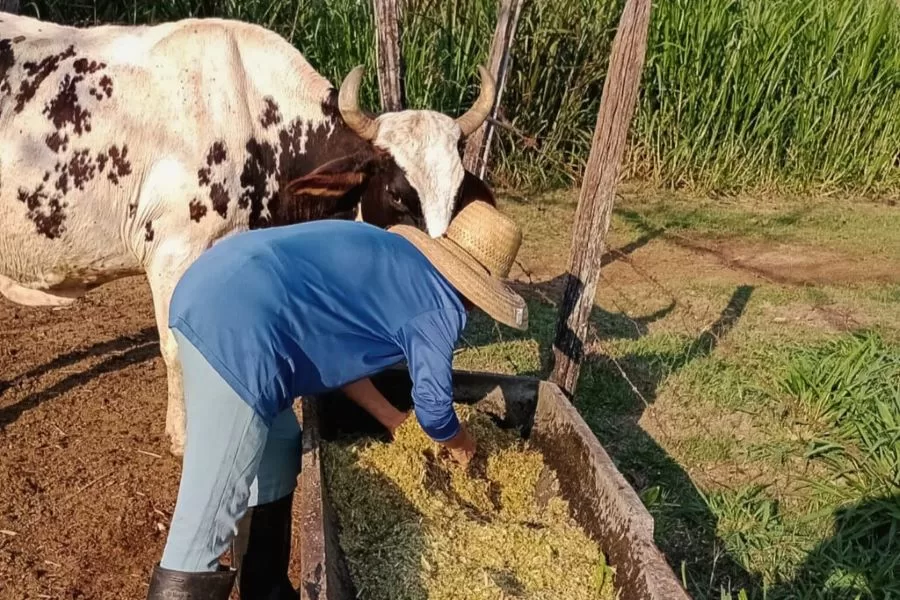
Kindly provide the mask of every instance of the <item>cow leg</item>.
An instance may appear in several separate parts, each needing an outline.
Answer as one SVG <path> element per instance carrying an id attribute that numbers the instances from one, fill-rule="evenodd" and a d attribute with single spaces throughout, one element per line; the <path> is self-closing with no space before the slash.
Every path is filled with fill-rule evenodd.
<path id="1" fill-rule="evenodd" d="M 193 253 L 156 256 L 148 269 L 148 277 L 153 297 L 157 326 L 159 333 L 161 354 L 165 364 L 167 376 L 167 405 L 165 430 L 170 442 L 170 452 L 176 456 L 183 456 L 186 429 L 181 367 L 178 358 L 177 342 L 168 326 L 169 306 L 172 294 L 179 279 L 195 257 Z"/>
<path id="2" fill-rule="evenodd" d="M 170 443 L 170 451 L 174 456 L 183 456 L 186 431 L 184 403 L 181 366 L 177 359 L 177 344 L 170 330 L 165 327 L 165 334 L 160 330 L 161 349 L 167 372 L 167 389 L 166 433 Z M 161 321 L 160 328 L 165 326 L 165 321 Z"/>
<path id="3" fill-rule="evenodd" d="M 155 312 L 160 341 L 160 349 L 165 365 L 167 377 L 167 404 L 165 430 L 170 443 L 170 452 L 176 456 L 182 456 L 184 451 L 185 429 L 185 418 L 181 368 L 178 359 L 177 343 L 168 326 L 169 303 L 174 287 L 167 282 L 158 280 L 154 283 L 151 276 L 151 287 L 153 296 Z"/>

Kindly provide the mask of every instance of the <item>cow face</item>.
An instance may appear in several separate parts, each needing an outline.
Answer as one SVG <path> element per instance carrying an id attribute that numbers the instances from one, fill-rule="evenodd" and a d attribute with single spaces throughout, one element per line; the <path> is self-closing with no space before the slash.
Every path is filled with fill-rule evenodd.
<path id="1" fill-rule="evenodd" d="M 293 206 L 298 214 L 279 214 L 279 222 L 299 222 L 315 218 L 352 219 L 358 207 L 363 221 L 384 228 L 399 224 L 410 225 L 428 232 L 429 218 L 419 194 L 407 175 L 387 150 L 361 151 L 341 157 L 321 166 L 311 173 L 291 182 L 285 190 L 287 200 L 278 204 L 285 210 Z M 477 200 L 496 205 L 493 195 L 486 183 L 460 166 L 462 173 L 461 183 L 452 190 L 452 199 L 448 204 L 449 215 L 439 216 L 447 222 L 469 203 Z M 457 152 L 455 158 L 459 163 L 459 157 Z"/>
<path id="2" fill-rule="evenodd" d="M 363 190 L 360 206 L 362 221 L 384 228 L 399 224 L 409 225 L 428 232 L 429 221 L 423 209 L 419 194 L 409 182 L 405 173 L 393 160 L 388 157 L 381 168 L 372 175 Z M 446 218 L 447 223 L 464 207 L 477 199 L 495 206 L 495 199 L 487 185 L 480 179 L 468 171 L 463 171 L 462 181 L 455 191 L 449 214 Z"/>
<path id="3" fill-rule="evenodd" d="M 470 110 L 456 119 L 433 111 L 407 110 L 373 117 L 360 111 L 357 101 L 363 68 L 357 67 L 345 79 L 338 94 L 337 107 L 341 122 L 332 136 L 350 136 L 332 145 L 347 152 L 319 166 L 312 172 L 290 182 L 285 191 L 288 197 L 281 205 L 284 210 L 294 206 L 296 214 L 281 215 L 281 222 L 297 222 L 314 213 L 326 218 L 346 218 L 348 211 L 358 207 L 365 222 L 384 228 L 397 224 L 413 225 L 435 237 L 443 236 L 452 217 L 467 204 L 477 199 L 495 205 L 494 198 L 484 183 L 463 168 L 459 148 L 462 140 L 477 129 L 485 119 L 493 103 L 494 93 L 493 81 L 485 69 L 481 66 L 482 88 L 478 99 Z"/>
<path id="4" fill-rule="evenodd" d="M 463 180 L 464 172 L 458 150 L 461 132 L 454 119 L 436 112 L 410 110 L 382 115 L 375 120 L 379 128 L 372 145 L 388 154 L 391 160 L 379 175 L 383 183 L 383 204 L 386 208 L 403 206 L 413 219 L 422 218 L 422 223 L 416 225 L 435 237 L 442 235 L 449 224 L 457 193 Z M 364 211 L 362 217 L 368 220 Z"/>
<path id="5" fill-rule="evenodd" d="M 481 78 L 481 92 L 470 110 L 456 119 L 433 111 L 409 110 L 384 114 L 374 118 L 362 112 L 357 103 L 363 67 L 357 67 L 345 78 L 338 95 L 338 106 L 342 120 L 358 136 L 371 144 L 377 157 L 369 173 L 362 199 L 362 220 L 384 227 L 399 223 L 408 223 L 426 231 L 435 238 L 444 234 L 453 215 L 470 201 L 471 192 L 464 189 L 467 176 L 462 164 L 459 149 L 460 141 L 475 131 L 487 117 L 493 104 L 495 93 L 493 80 L 484 67 L 479 67 Z M 482 183 L 478 194 L 487 190 Z"/>

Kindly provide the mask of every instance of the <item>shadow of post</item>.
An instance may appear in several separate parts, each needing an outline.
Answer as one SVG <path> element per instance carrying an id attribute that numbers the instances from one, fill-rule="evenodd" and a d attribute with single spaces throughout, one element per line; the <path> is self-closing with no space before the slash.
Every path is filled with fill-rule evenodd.
<path id="1" fill-rule="evenodd" d="M 650 352 L 636 351 L 614 359 L 587 351 L 573 402 L 624 475 L 641 496 L 656 521 L 655 539 L 675 572 L 681 574 L 683 564 L 688 591 L 696 599 L 720 599 L 720 589 L 746 589 L 750 597 L 762 596 L 761 582 L 728 554 L 716 533 L 717 519 L 683 467 L 638 424 L 646 408 L 656 400 L 659 388 L 668 378 L 696 360 L 709 356 L 740 320 L 752 295 L 753 286 L 738 286 L 716 320 L 697 337 L 665 351 Z M 555 334 L 556 308 L 553 302 L 561 297 L 565 275 L 544 283 L 520 286 L 519 290 L 528 299 L 531 327 L 528 332 L 512 333 L 503 329 L 503 339 L 529 339 L 538 343 L 542 360 L 541 371 L 522 371 L 519 375 L 546 377 L 549 370 L 550 346 Z M 674 309 L 674 303 L 653 313 L 635 318 L 594 307 L 591 317 L 591 328 L 599 339 L 639 339 L 647 334 L 649 325 L 665 317 Z M 473 332 L 466 331 L 467 342 L 480 346 L 494 342 L 496 329 L 481 323 L 483 317 L 473 315 Z"/>

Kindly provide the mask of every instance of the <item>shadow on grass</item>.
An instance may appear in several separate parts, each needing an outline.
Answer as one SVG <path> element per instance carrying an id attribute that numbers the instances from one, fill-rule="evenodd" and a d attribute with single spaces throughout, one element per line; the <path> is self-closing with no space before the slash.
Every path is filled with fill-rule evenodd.
<path id="1" fill-rule="evenodd" d="M 662 448 L 638 423 L 645 409 L 655 401 L 659 388 L 668 378 L 694 361 L 709 356 L 740 320 L 753 292 L 753 286 L 737 286 L 717 319 L 696 338 L 659 350 L 644 348 L 613 359 L 589 352 L 583 364 L 574 403 L 624 475 L 638 492 L 653 515 L 656 523 L 656 540 L 676 574 L 681 575 L 683 564 L 688 591 L 696 599 L 720 599 L 720 589 L 746 589 L 750 597 L 761 597 L 761 582 L 729 555 L 716 533 L 717 519 L 683 467 Z M 478 348 L 499 340 L 531 340 L 537 343 L 541 357 L 541 371 L 523 370 L 518 375 L 547 377 L 557 314 L 555 303 L 561 296 L 565 275 L 545 283 L 520 286 L 519 291 L 528 299 L 530 327 L 528 332 L 502 331 L 481 315 L 472 315 L 472 325 L 466 333 L 466 341 Z M 654 313 L 634 318 L 595 307 L 591 316 L 592 337 L 601 340 L 641 338 L 647 334 L 648 326 L 672 312 L 674 304 Z M 629 381 L 622 377 L 621 367 Z"/>
<path id="2" fill-rule="evenodd" d="M 770 590 L 767 597 L 775 600 L 799 598 L 814 600 L 829 600 L 891 598 L 900 597 L 900 493 L 890 496 L 878 497 L 840 508 L 835 513 L 835 522 L 833 535 L 819 544 L 811 551 L 793 579 Z"/>

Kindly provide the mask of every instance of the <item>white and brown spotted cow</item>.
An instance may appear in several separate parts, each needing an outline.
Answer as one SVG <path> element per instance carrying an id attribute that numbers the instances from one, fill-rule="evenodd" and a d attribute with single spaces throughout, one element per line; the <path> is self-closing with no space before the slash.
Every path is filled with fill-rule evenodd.
<path id="1" fill-rule="evenodd" d="M 258 26 L 225 20 L 188 20 L 146 27 L 105 26 L 78 30 L 0 12 L 0 293 L 15 302 L 31 305 L 67 304 L 91 288 L 124 276 L 145 272 L 151 286 L 169 384 L 166 430 L 176 454 L 181 454 L 184 428 L 181 383 L 174 341 L 166 326 L 170 294 L 187 265 L 214 242 L 237 231 L 322 218 L 354 218 L 360 205 L 362 218 L 381 227 L 406 220 L 438 237 L 444 232 L 453 213 L 476 197 L 494 202 L 486 186 L 461 166 L 458 143 L 484 121 L 494 97 L 493 82 L 482 67 L 482 91 L 474 107 L 457 119 L 432 111 L 405 111 L 372 117 L 360 111 L 357 100 L 363 69 L 353 69 L 337 92 L 286 40 Z"/>

